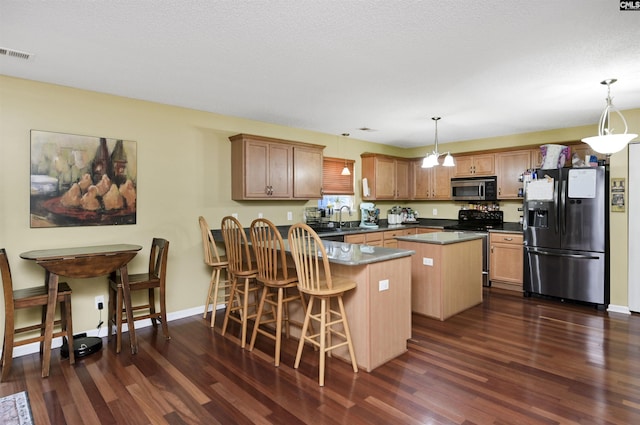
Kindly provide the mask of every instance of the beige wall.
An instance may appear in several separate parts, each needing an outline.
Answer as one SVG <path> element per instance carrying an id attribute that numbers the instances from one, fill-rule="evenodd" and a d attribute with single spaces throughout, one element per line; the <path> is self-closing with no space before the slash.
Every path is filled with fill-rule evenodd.
<path id="1" fill-rule="evenodd" d="M 165 237 L 171 242 L 168 275 L 168 310 L 174 312 L 203 305 L 210 272 L 203 263 L 197 216 L 204 215 L 212 227 L 218 227 L 223 216 L 236 212 L 246 225 L 261 212 L 277 224 L 287 224 L 286 211 L 294 211 L 294 221 L 301 221 L 303 208 L 315 201 L 239 202 L 230 200 L 230 144 L 227 137 L 241 132 L 326 145 L 325 155 L 356 159 L 355 175 L 360 176 L 360 153 L 366 151 L 408 156 L 421 156 L 430 148 L 406 150 L 351 139 L 339 145 L 337 136 L 324 134 L 80 90 L 0 76 L 0 246 L 7 248 L 16 287 L 28 286 L 43 279 L 43 269 L 18 257 L 21 252 L 36 249 L 114 243 L 131 243 L 143 245 L 144 249 L 131 263 L 131 272 L 143 272 L 146 266 L 149 245 L 153 236 Z M 33 229 L 29 228 L 29 189 L 30 129 L 132 140 L 137 142 L 138 170 L 138 213 L 136 225 L 119 226 Z M 446 146 L 454 152 L 518 145 L 575 140 L 593 132 L 593 126 L 501 138 L 462 142 Z M 69 281 L 74 291 L 73 304 L 74 327 L 76 332 L 94 329 L 99 319 L 93 300 L 96 295 L 107 295 L 105 278 Z M 612 303 L 627 306 L 626 271 L 626 214 L 612 214 L 612 280 Z M 439 218 L 455 218 L 458 207 L 450 203 L 411 203 L 427 217 L 434 206 L 439 208 Z M 612 177 L 627 177 L 627 151 L 612 157 Z M 639 132 L 640 109 L 625 114 L 635 132 Z M 510 216 L 517 220 L 517 203 L 506 203 Z M 356 177 L 358 199 L 360 195 L 360 179 Z"/>

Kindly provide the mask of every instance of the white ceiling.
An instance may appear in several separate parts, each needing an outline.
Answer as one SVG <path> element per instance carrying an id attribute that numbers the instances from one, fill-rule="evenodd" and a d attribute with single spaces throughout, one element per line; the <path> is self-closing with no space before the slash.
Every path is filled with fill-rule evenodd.
<path id="1" fill-rule="evenodd" d="M 620 11 L 618 0 L 535 0 L 531 1 L 477 0 L 382 1 L 328 0 L 116 0 L 72 1 L 0 0 L 0 46 L 34 54 L 29 60 L 0 55 L 1 74 L 334 134 L 349 133 L 357 139 L 405 147 L 432 145 L 434 137 L 433 115 L 443 116 L 438 128 L 440 143 L 596 123 L 605 105 L 606 87 L 598 83 L 608 77 L 620 80 L 611 89 L 618 109 L 640 108 L 640 11 Z"/>

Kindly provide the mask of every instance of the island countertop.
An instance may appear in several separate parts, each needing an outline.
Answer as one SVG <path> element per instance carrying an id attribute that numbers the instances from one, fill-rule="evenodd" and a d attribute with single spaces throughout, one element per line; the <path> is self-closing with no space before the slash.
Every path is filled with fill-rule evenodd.
<path id="1" fill-rule="evenodd" d="M 348 243 L 322 240 L 329 262 L 349 266 L 357 266 L 371 264 L 414 255 L 415 251 L 406 249 L 390 248 Z M 288 240 L 284 240 L 286 252 L 289 252 Z"/>
<path id="2" fill-rule="evenodd" d="M 482 238 L 484 234 L 479 234 L 468 232 L 434 232 L 428 233 L 414 235 L 400 236 L 396 236 L 396 240 L 402 241 L 433 244 L 443 245 L 457 243 Z"/>

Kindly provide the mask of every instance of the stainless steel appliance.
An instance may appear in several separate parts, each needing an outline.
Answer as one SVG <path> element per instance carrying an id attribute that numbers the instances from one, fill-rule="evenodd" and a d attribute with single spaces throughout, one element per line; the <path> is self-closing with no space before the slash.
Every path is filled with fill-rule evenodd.
<path id="1" fill-rule="evenodd" d="M 527 184 L 523 208 L 524 254 L 524 295 L 538 294 L 596 304 L 600 310 L 609 303 L 609 209 L 607 204 L 609 197 L 609 173 L 607 165 L 590 168 L 565 168 L 554 170 L 536 170 L 538 179 Z"/>
<path id="2" fill-rule="evenodd" d="M 489 273 L 490 264 L 489 251 L 489 245 L 488 230 L 494 228 L 501 228 L 504 221 L 503 211 L 460 210 L 458 213 L 458 224 L 443 227 L 447 231 L 459 231 L 476 233 L 482 235 L 483 255 L 483 286 L 490 286 Z"/>
<path id="3" fill-rule="evenodd" d="M 487 176 L 485 177 L 475 177 L 453 178 L 451 180 L 451 189 L 452 199 L 455 201 L 480 201 L 497 200 L 497 176 Z"/>

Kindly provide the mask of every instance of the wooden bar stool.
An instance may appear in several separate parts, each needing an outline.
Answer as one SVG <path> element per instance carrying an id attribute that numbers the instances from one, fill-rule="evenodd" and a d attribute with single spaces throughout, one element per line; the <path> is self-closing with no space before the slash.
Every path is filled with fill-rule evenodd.
<path id="1" fill-rule="evenodd" d="M 294 368 L 298 369 L 305 341 L 319 348 L 320 353 L 319 370 L 319 385 L 324 387 L 325 375 L 325 352 L 330 356 L 332 350 L 347 345 L 354 373 L 358 371 L 350 332 L 342 298 L 344 292 L 356 288 L 356 282 L 346 278 L 332 276 L 326 251 L 321 239 L 309 226 L 303 223 L 296 223 L 289 229 L 288 236 L 291 254 L 294 260 L 297 272 L 299 291 L 308 295 L 309 299 L 301 336 L 295 360 Z M 319 326 L 319 332 L 306 335 L 311 320 L 315 321 Z M 316 299 L 320 301 L 320 313 L 314 313 L 313 309 Z M 338 310 L 331 309 L 331 299 L 337 299 Z M 332 340 L 333 336 L 337 336 L 340 341 L 334 344 Z"/>
<path id="2" fill-rule="evenodd" d="M 165 339 L 169 340 L 171 338 L 168 331 L 166 301 L 166 273 L 168 258 L 169 240 L 158 238 L 153 238 L 151 246 L 148 273 L 128 274 L 130 292 L 147 290 L 147 303 L 132 306 L 132 312 L 141 311 L 145 312 L 134 316 L 134 322 L 145 319 L 151 319 L 153 326 L 157 327 L 157 321 L 160 321 Z M 124 309 L 123 290 L 121 278 L 115 272 L 110 275 L 109 282 L 108 325 L 108 340 L 112 334 L 112 326 L 116 327 L 116 353 L 121 352 L 122 328 L 123 324 L 127 323 L 129 327 L 133 327 L 135 323 L 128 323 Z M 156 311 L 155 294 L 156 287 L 159 291 L 159 311 Z"/>
<path id="3" fill-rule="evenodd" d="M 3 285 L 5 312 L 5 325 L 2 352 L 2 372 L 0 381 L 5 381 L 8 377 L 12 366 L 13 348 L 40 341 L 40 350 L 41 356 L 43 350 L 45 319 L 47 314 L 48 290 L 46 285 L 15 290 L 14 291 L 9 263 L 5 249 L 0 249 L 0 269 Z M 53 333 L 53 338 L 66 336 L 69 348 L 69 363 L 74 365 L 73 335 L 72 324 L 71 289 L 66 282 L 59 282 L 56 303 L 60 303 L 61 319 L 54 322 L 54 326 L 60 326 L 60 331 Z M 15 329 L 15 311 L 21 309 L 32 308 L 41 307 L 41 319 L 39 323 Z M 40 329 L 40 335 L 34 336 L 16 341 L 16 335 L 36 331 Z M 49 364 L 43 364 L 43 376 L 48 376 Z M 47 282 L 49 277 L 47 272 Z"/>
<path id="4" fill-rule="evenodd" d="M 216 309 L 218 304 L 218 300 L 221 299 L 227 309 L 229 297 L 228 291 L 231 286 L 229 278 L 228 263 L 226 256 L 220 256 L 212 233 L 205 218 L 200 215 L 199 220 L 204 251 L 204 263 L 213 268 L 208 291 L 206 296 L 203 317 L 205 320 L 208 312 L 209 305 L 212 305 L 212 312 L 211 316 L 210 327 L 214 329 L 216 314 Z M 221 272 L 224 271 L 226 279 L 221 280 Z"/>
<path id="5" fill-rule="evenodd" d="M 288 308 L 290 302 L 299 301 L 305 313 L 306 304 L 302 294 L 297 289 L 297 277 L 295 268 L 287 268 L 286 253 L 283 239 L 275 225 L 270 220 L 259 218 L 251 222 L 250 231 L 251 242 L 258 271 L 257 279 L 263 286 L 262 292 L 250 344 L 249 351 L 253 350 L 256 339 L 258 333 L 267 336 L 275 341 L 275 367 L 279 366 L 280 360 L 282 330 L 285 326 L 285 333 L 288 338 L 290 322 Z M 275 336 L 272 329 L 269 325 L 275 326 Z M 265 304 L 270 307 L 267 312 L 264 308 Z M 302 323 L 295 323 L 298 327 L 302 328 Z"/>
<path id="6" fill-rule="evenodd" d="M 250 254 L 250 249 L 244 229 L 236 218 L 231 216 L 227 216 L 222 219 L 221 228 L 231 276 L 231 288 L 229 296 L 229 305 L 226 310 L 221 334 L 226 334 L 229 318 L 241 324 L 241 347 L 244 348 L 246 344 L 248 320 L 256 317 L 258 285 L 256 285 L 257 269 L 253 266 Z M 230 313 L 238 313 L 237 317 Z M 251 307 L 254 311 L 249 313 Z"/>

